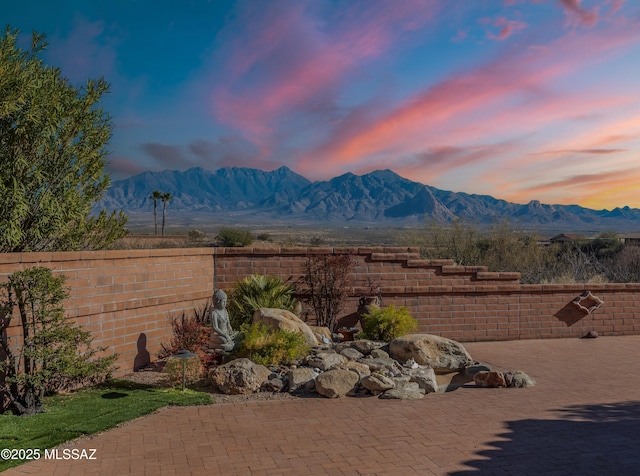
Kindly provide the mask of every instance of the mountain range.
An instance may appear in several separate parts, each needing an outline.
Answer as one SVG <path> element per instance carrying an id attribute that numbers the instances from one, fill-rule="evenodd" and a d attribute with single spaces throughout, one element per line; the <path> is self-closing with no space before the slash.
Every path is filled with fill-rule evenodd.
<path id="1" fill-rule="evenodd" d="M 149 197 L 153 189 L 174 195 L 167 208 L 173 216 L 206 215 L 221 217 L 237 217 L 245 222 L 266 223 L 270 221 L 370 224 L 389 225 L 424 223 L 428 219 L 443 221 L 462 219 L 482 224 L 505 220 L 538 230 L 597 231 L 614 230 L 620 232 L 640 230 L 640 209 L 625 207 L 612 210 L 594 210 L 575 205 L 550 205 L 534 200 L 526 204 L 517 204 L 485 195 L 477 195 L 442 190 L 404 178 L 389 170 L 378 170 L 364 175 L 344 174 L 326 181 L 312 182 L 284 166 L 269 172 L 251 168 L 227 167 L 213 171 L 197 167 L 182 171 L 145 172 L 124 180 L 114 181 L 99 202 L 97 207 L 137 214 L 153 211 L 153 202 Z"/>

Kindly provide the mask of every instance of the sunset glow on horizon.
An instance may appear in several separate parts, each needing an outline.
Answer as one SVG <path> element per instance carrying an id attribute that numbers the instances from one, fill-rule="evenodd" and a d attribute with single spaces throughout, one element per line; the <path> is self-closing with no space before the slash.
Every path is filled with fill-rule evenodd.
<path id="1" fill-rule="evenodd" d="M 235 0 L 175 2 L 169 1 L 55 2 L 28 0 L 3 7 L 2 20 L 28 36 L 32 30 L 48 34 L 49 47 L 42 57 L 77 85 L 89 78 L 104 77 L 112 86 L 103 106 L 111 114 L 114 127 L 108 170 L 114 181 L 145 171 L 236 166 L 273 170 L 284 165 L 311 180 L 325 180 L 347 172 L 362 174 L 388 168 L 404 177 L 445 190 L 486 195 L 518 203 L 577 204 L 594 209 L 640 206 L 640 2 L 626 0 L 493 0 L 481 1 L 421 0 Z"/>

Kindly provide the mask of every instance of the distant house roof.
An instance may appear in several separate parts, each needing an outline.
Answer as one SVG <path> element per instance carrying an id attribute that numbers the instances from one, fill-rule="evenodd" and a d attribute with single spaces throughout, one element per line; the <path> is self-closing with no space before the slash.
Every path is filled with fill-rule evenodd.
<path id="1" fill-rule="evenodd" d="M 550 239 L 549 241 L 553 243 L 560 242 L 567 242 L 579 240 L 584 240 L 585 238 L 583 235 L 567 233 L 563 233 L 555 236 L 551 238 Z"/>
<path id="2" fill-rule="evenodd" d="M 631 243 L 636 244 L 640 243 L 640 233 L 626 233 L 618 235 L 620 239 L 623 243 Z"/>

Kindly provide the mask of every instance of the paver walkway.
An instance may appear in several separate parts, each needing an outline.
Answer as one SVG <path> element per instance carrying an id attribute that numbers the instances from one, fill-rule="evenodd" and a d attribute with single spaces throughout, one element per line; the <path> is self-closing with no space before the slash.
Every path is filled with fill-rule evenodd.
<path id="1" fill-rule="evenodd" d="M 66 461 L 39 460 L 8 470 L 5 474 L 77 475 L 88 474 L 119 475 L 214 475 L 456 475 L 639 475 L 640 467 L 640 336 L 464 344 L 473 357 L 501 369 L 522 369 L 536 379 L 539 385 L 529 389 L 498 389 L 462 388 L 446 394 L 431 394 L 419 401 L 394 401 L 371 398 L 346 398 L 334 400 L 313 398 L 292 401 L 213 405 L 204 407 L 168 408 L 77 444 L 78 449 L 96 448 L 96 461 Z"/>

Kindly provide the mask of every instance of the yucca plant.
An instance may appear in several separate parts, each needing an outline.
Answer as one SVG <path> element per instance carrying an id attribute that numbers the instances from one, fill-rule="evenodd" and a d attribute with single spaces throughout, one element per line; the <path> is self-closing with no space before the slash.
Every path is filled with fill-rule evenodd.
<path id="1" fill-rule="evenodd" d="M 239 329 L 242 324 L 251 324 L 254 311 L 260 308 L 276 308 L 294 311 L 298 301 L 293 296 L 294 290 L 293 286 L 285 283 L 278 277 L 271 275 L 251 275 L 235 283 L 233 288 L 229 295 L 229 312 L 231 324 L 234 329 Z"/>

